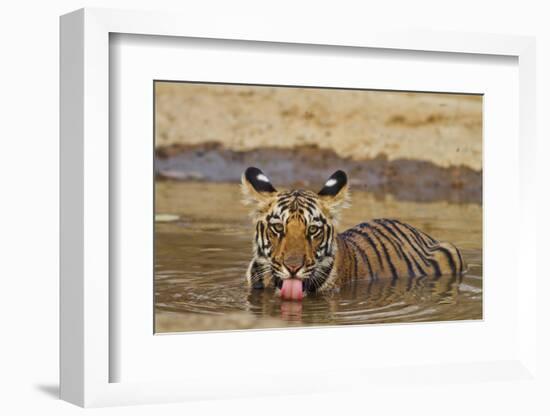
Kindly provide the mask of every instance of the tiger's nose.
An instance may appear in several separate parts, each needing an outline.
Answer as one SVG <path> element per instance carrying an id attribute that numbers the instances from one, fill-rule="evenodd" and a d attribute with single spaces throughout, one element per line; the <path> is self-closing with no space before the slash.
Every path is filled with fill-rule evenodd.
<path id="1" fill-rule="evenodd" d="M 288 258 L 284 260 L 284 265 L 291 274 L 294 275 L 303 267 L 304 263 L 304 257 L 294 256 Z"/>

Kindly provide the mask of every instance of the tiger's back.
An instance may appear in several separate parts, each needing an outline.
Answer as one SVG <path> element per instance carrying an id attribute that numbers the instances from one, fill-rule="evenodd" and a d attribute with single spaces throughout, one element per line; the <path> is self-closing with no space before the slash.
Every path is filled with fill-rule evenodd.
<path id="1" fill-rule="evenodd" d="M 394 219 L 377 219 L 362 223 L 337 235 L 338 250 L 335 261 L 336 276 L 342 281 L 349 280 L 361 275 L 370 279 L 387 278 L 396 279 L 403 277 L 439 276 L 445 274 L 461 274 L 465 272 L 466 267 L 460 252 L 455 246 L 450 243 L 438 241 L 413 226 Z"/>

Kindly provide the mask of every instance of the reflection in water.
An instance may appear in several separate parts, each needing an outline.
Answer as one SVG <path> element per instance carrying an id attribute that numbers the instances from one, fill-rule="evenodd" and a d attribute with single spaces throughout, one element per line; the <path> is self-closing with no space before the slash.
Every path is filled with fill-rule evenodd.
<path id="1" fill-rule="evenodd" d="M 481 206 L 473 204 L 427 203 L 398 202 L 390 198 L 378 200 L 368 193 L 353 192 L 352 208 L 344 212 L 340 231 L 362 221 L 378 217 L 393 217 L 409 222 L 439 239 L 450 241 L 460 247 L 469 266 L 468 273 L 461 277 L 443 276 L 439 278 L 425 278 L 371 281 L 357 280 L 329 294 L 307 296 L 301 303 L 283 301 L 275 295 L 273 290 L 249 291 L 244 282 L 245 271 L 251 256 L 251 240 L 254 232 L 246 210 L 241 204 L 238 186 L 234 184 L 187 183 L 157 182 L 155 211 L 159 214 L 171 214 L 175 221 L 156 222 L 155 259 L 155 288 L 156 332 L 171 332 L 297 326 L 335 325 L 477 319 L 482 318 L 482 293 Z"/>
<path id="2" fill-rule="evenodd" d="M 282 301 L 280 307 L 281 317 L 284 321 L 301 323 L 303 321 L 302 317 L 302 313 L 303 303 L 301 302 L 286 301 Z"/>

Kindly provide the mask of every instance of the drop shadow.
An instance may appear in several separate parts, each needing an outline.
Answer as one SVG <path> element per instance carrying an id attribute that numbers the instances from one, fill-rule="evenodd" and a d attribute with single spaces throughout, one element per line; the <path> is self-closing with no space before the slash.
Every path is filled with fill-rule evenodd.
<path id="1" fill-rule="evenodd" d="M 59 385 L 57 384 L 40 384 L 35 386 L 36 390 L 37 390 L 50 397 L 55 399 L 59 399 L 60 392 L 59 389 Z"/>

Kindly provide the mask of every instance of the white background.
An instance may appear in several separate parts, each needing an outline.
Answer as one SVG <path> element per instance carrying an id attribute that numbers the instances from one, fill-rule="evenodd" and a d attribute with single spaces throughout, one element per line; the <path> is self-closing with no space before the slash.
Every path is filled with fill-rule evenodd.
<path id="1" fill-rule="evenodd" d="M 41 413 L 72 414 L 83 410 L 57 400 L 58 348 L 58 15 L 85 6 L 177 10 L 200 15 L 207 22 L 211 13 L 231 16 L 244 12 L 252 18 L 272 19 L 284 26 L 286 20 L 302 23 L 305 31 L 310 22 L 326 24 L 327 31 L 337 31 L 340 25 L 430 28 L 448 30 L 537 35 L 539 174 L 544 176 L 537 185 L 541 191 L 547 186 L 550 131 L 545 115 L 550 114 L 550 33 L 543 1 L 427 1 L 329 2 L 270 2 L 232 2 L 132 1 L 53 1 L 46 2 L 21 1 L 3 5 L 0 13 L 1 47 L 0 71 L 2 76 L 0 104 L 2 143 L 0 165 L 2 182 L 0 267 L 2 282 L 1 302 L 2 343 L 0 349 L 0 411 L 5 414 Z M 387 404 L 377 408 L 376 413 L 391 413 L 395 401 L 415 403 L 410 413 L 458 414 L 487 412 L 505 414 L 548 414 L 548 405 L 540 391 L 530 391 L 502 383 L 488 386 L 460 384 L 460 394 L 454 386 L 435 386 L 428 392 L 413 388 L 396 394 L 391 385 L 375 402 Z M 321 414 L 374 412 L 367 390 L 363 395 L 342 393 L 320 396 L 274 397 L 262 399 L 92 410 L 101 414 L 229 414 L 296 414 L 300 412 L 316 412 Z M 545 313 L 545 331 L 538 334 L 545 340 L 539 359 L 548 374 L 549 331 L 547 306 L 541 303 L 540 310 Z M 550 212 L 545 189 L 539 204 L 539 232 L 548 231 L 548 220 L 541 215 Z M 544 280 L 538 287 L 539 293 L 548 293 L 550 286 Z M 542 239 L 539 244 L 541 265 L 544 257 Z"/>

